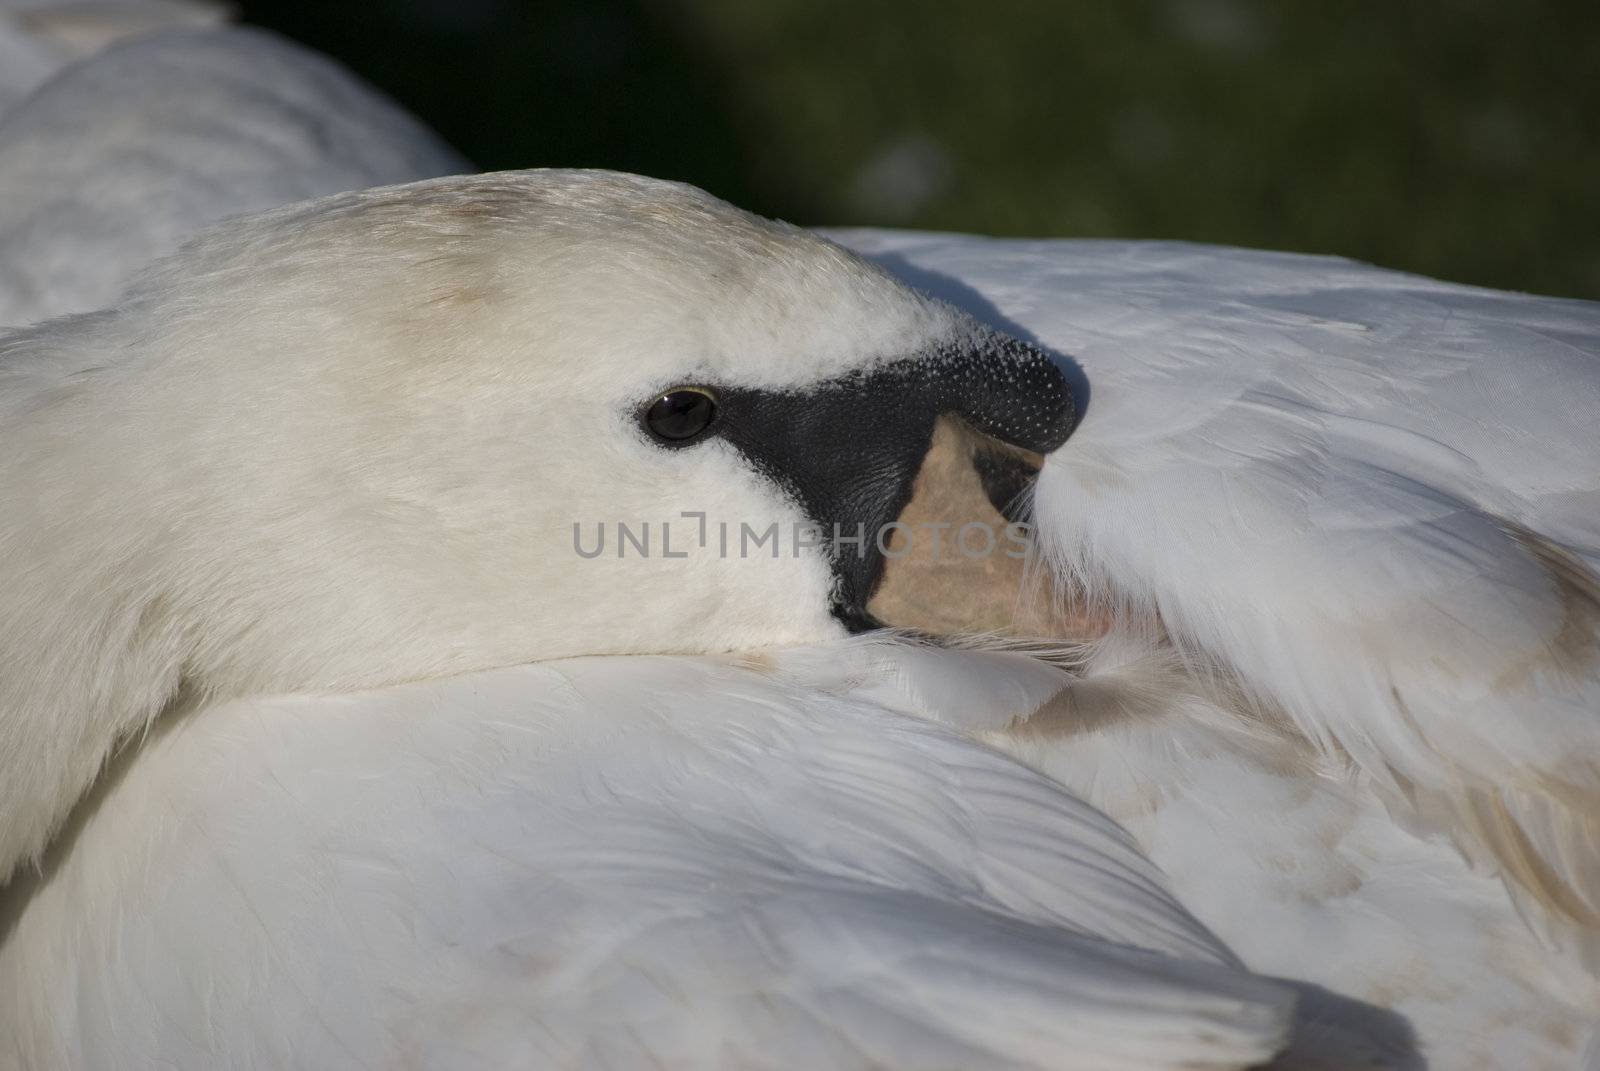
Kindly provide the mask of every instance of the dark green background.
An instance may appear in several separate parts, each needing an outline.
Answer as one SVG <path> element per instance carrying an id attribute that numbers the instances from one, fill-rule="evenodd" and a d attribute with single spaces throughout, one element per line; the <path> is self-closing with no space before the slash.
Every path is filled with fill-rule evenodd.
<path id="1" fill-rule="evenodd" d="M 1466 282 L 1600 299 L 1600 2 L 1272 2 L 1261 0 L 1078 0 L 966 4 L 897 0 L 866 4 L 812 0 L 385 0 L 351 2 L 243 2 L 243 15 L 332 54 L 397 97 L 482 167 L 603 166 L 689 180 L 748 208 L 802 223 L 880 224 L 1016 235 L 1175 238 L 1341 254 Z"/>

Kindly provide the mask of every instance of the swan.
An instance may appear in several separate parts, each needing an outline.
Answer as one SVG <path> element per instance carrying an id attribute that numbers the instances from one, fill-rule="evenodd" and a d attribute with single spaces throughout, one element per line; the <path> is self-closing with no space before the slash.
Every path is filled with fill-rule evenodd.
<path id="1" fill-rule="evenodd" d="M 1394 1042 L 1366 1036 L 1367 1008 L 1318 989 L 1256 976 L 1186 912 L 1122 830 L 1042 777 L 938 722 L 983 706 L 1023 718 L 1071 681 L 1062 670 L 1006 650 L 946 650 L 868 636 L 887 554 L 871 541 L 850 555 L 798 538 L 780 554 L 583 555 L 575 521 L 703 515 L 781 531 L 889 523 L 919 493 L 929 446 L 954 417 L 1002 469 L 1015 452 L 1055 450 L 1076 418 L 1072 391 L 1058 363 L 809 233 L 748 216 L 687 186 L 607 173 L 548 171 L 445 179 L 339 195 L 217 225 L 148 271 L 113 308 L 23 328 L 0 341 L 0 484 L 7 612 L 0 641 L 0 869 L 15 871 L 0 920 L 0 1055 L 13 1066 L 322 1066 L 350 1061 L 465 1066 L 817 1061 L 836 1066 L 1055 1066 L 1066 1053 L 1093 1067 L 1243 1067 L 1310 1043 L 1369 1055 Z M 117 743 L 143 735 L 93 787 Z"/>
<path id="2" fill-rule="evenodd" d="M 1021 895 L 987 868 L 1018 874 L 1082 852 L 1080 797 L 1130 831 L 1117 882 L 1155 860 L 1176 898 L 1137 922 L 1085 921 L 1073 897 L 1104 894 L 1095 869 L 1053 872 L 1063 884 L 1028 922 L 1228 967 L 1228 982 L 1183 991 L 1228 994 L 1232 1050 L 1206 1049 L 1206 1061 L 1244 1064 L 1278 1050 L 1350 1053 L 1383 1066 L 1597 1066 L 1593 933 L 1593 687 L 1596 454 L 1585 431 L 1596 396 L 1597 319 L 1593 306 L 1459 287 L 1337 260 L 1160 243 L 1028 242 L 856 230 L 830 236 L 1008 334 L 1064 355 L 1084 423 L 1048 460 L 1032 496 L 1036 537 L 1072 605 L 1037 614 L 1001 597 L 998 610 L 1085 640 L 1068 675 L 965 653 L 839 648 L 838 630 L 874 623 L 830 604 L 827 645 L 792 647 L 770 660 L 608 659 L 409 686 L 452 726 L 382 766 L 428 785 L 453 770 L 481 770 L 508 746 L 481 721 L 551 747 L 552 690 L 574 710 L 607 693 L 606 714 L 644 708 L 709 732 L 651 740 L 655 756 L 743 747 L 752 731 L 743 704 L 774 711 L 774 728 L 836 713 L 903 734 L 905 714 L 945 724 L 1023 762 L 1009 767 L 955 735 L 930 748 L 878 752 L 877 771 L 929 768 L 934 784 L 871 783 L 888 812 L 935 798 L 959 806 L 947 785 L 977 761 L 1045 798 L 1029 766 L 1070 791 L 1047 805 L 1080 820 L 1032 831 L 1035 860 L 973 863 L 973 844 L 929 823 L 915 872 L 863 870 L 875 884 L 912 898 L 975 884 L 1013 913 Z M 320 1020 L 319 998 L 336 991 L 384 1021 L 366 958 L 325 974 L 303 957 L 344 942 L 379 959 L 450 948 L 435 935 L 372 934 L 304 911 L 279 916 L 215 957 L 203 943 L 259 910 L 290 912 L 335 888 L 321 844 L 361 842 L 337 814 L 300 807 L 293 836 L 274 834 L 269 783 L 362 770 L 353 726 L 341 753 L 308 727 L 301 745 L 286 726 L 358 707 L 373 747 L 396 711 L 423 718 L 394 688 L 349 700 L 230 700 L 203 687 L 106 778 L 44 862 L 47 880 L 17 879 L 0 933 L 0 967 L 41 1001 L 12 1012 L 31 1064 L 115 1062 L 121 1042 L 203 1065 L 232 1044 L 239 1061 L 320 1063 L 376 1043 Z M 447 870 L 472 828 L 518 830 L 517 809 L 573 820 L 516 775 L 500 780 L 505 810 L 471 810 L 471 776 L 412 812 L 416 839 L 382 842 L 394 884 L 350 892 L 342 920 L 384 902 L 400 917 L 464 917 L 508 886 L 433 887 L 395 859 L 417 853 Z M 485 1014 L 499 1026 L 420 1019 L 402 1051 L 490 1063 L 526 1056 L 526 991 Z M 658 870 L 636 869 L 639 884 L 666 883 L 693 841 L 727 843 L 701 811 L 685 816 L 683 779 L 634 802 L 679 803 L 680 826 L 654 830 Z M 192 972 L 152 997 L 141 978 L 220 886 L 234 897 L 188 946 L 215 1003 L 196 998 Z M 793 761 L 861 771 L 850 746 L 807 753 L 786 736 L 722 779 L 754 798 Z M 957 1050 L 936 998 L 910 1017 L 936 1063 L 958 1050 L 1049 1067 L 1039 1048 Z M 795 853 L 816 843 L 802 820 L 829 807 L 789 796 L 790 824 L 765 811 L 745 825 Z M 1115 1059 L 1155 1067 L 1195 1039 L 1146 1019 Z M 918 609 L 958 607 L 955 622 L 997 619 L 928 573 Z M 579 1060 L 599 1028 L 568 1007 L 552 1054 Z M 1106 1038 L 1061 1034 L 1044 1043 L 1110 1066 Z M 1241 1001 L 1239 962 L 1279 978 Z M 1161 964 L 1115 1000 L 1139 1008 L 1138 986 L 1183 975 Z M 1067 964 L 1059 1006 L 1081 997 L 1082 959 Z M 507 858 L 562 870 L 546 843 Z M 262 1016 L 268 1008 L 317 1027 L 314 1039 Z M 430 808 L 464 808 L 453 830 L 427 824 Z M 1152 931 L 1215 933 L 1180 950 Z M 910 1035 L 874 1041 L 912 1066 Z M 1183 1037 L 1177 1049 L 1135 1049 L 1133 1037 Z M 248 892 L 282 877 L 287 905 Z M 832 858 L 865 864 L 835 828 Z M 757 627 L 736 646 L 817 641 L 763 637 Z M 835 979 L 813 963 L 803 977 L 825 991 Z M 856 845 L 909 837 L 874 826 Z M 65 969 L 123 954 L 124 968 Z M 64 1026 L 58 1009 L 83 1004 L 92 1013 Z M 293 970 L 256 968 L 287 948 Z M 167 814 L 183 815 L 192 838 L 173 837 Z M 399 987 L 396 1006 L 438 999 Z M 130 913 L 120 893 L 155 888 Z M 632 684 L 626 693 L 598 688 L 615 673 Z M 785 584 L 784 615 L 807 604 Z M 245 861 L 263 880 L 236 890 Z M 989 983 L 951 991 L 970 1005 Z M 818 876 L 811 855 L 789 877 Z M 493 1004 L 482 990 L 457 1010 Z"/>
<path id="3" fill-rule="evenodd" d="M 249 28 L 209 27 L 144 32 L 62 70 L 0 119 L 0 325 L 20 326 L 68 313 L 94 311 L 113 303 L 139 268 L 176 248 L 206 224 L 224 218 L 352 189 L 394 184 L 474 170 L 425 127 L 334 62 L 270 33 Z M 70 7 L 45 11 L 60 19 L 76 10 Z"/>

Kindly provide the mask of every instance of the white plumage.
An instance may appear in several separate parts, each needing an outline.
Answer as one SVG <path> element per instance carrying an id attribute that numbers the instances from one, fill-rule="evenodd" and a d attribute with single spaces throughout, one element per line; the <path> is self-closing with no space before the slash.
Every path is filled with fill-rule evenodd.
<path id="1" fill-rule="evenodd" d="M 1287 1036 L 1293 990 L 1251 976 L 1165 893 L 1161 878 L 1115 825 L 1048 782 L 962 737 L 848 694 L 828 694 L 766 670 L 706 659 L 571 660 L 343 698 L 256 700 L 210 708 L 161 731 L 117 771 L 11 928 L 0 956 L 0 1065 L 23 1067 L 343 1067 L 1046 1067 L 1238 1067 L 1266 1060 Z"/>
<path id="2" fill-rule="evenodd" d="M 260 30 L 222 28 L 143 33 L 63 71 L 0 117 L 0 325 L 19 326 L 66 313 L 94 310 L 112 303 L 137 270 L 218 219 L 339 192 L 469 171 L 469 165 L 393 103 L 327 59 Z"/>
<path id="3" fill-rule="evenodd" d="M 68 65 L 89 58 L 113 43 L 176 27 L 198 27 L 220 24 L 227 15 L 226 7 L 203 0 L 0 0 L 0 118 Z"/>
<path id="4" fill-rule="evenodd" d="M 1074 357 L 1090 390 L 1083 425 L 1047 465 L 1036 492 L 1040 537 L 1061 577 L 1144 632 L 1100 641 L 1072 678 L 1013 656 L 859 644 L 794 648 L 747 665 L 714 658 L 579 659 L 336 698 L 250 699 L 192 708 L 119 763 L 50 854 L 43 880 L 18 879 L 0 909 L 0 1065 L 323 1066 L 367 1062 L 463 1067 L 540 1063 L 1085 1067 L 1246 1066 L 1291 1043 L 1285 1066 L 1565 1068 L 1600 1064 L 1595 912 L 1600 506 L 1600 316 L 1591 305 L 1473 290 L 1333 260 L 1155 243 L 1008 242 L 948 236 L 846 231 L 840 239 L 993 324 Z M 865 277 L 831 316 L 718 294 L 715 315 L 684 319 L 709 296 L 664 288 L 595 310 L 580 280 L 559 300 L 610 326 L 602 344 L 670 368 L 699 349 L 720 369 L 781 386 L 859 366 L 899 340 L 968 328 Z M 323 170 L 314 151 L 263 154 L 249 201 L 186 201 L 152 238 L 133 225 L 58 246 L 66 270 L 43 282 L 5 246 L 0 302 L 24 294 L 19 320 L 101 301 L 139 261 L 216 216 L 448 164 L 431 140 L 366 105 L 381 152 Z M 412 664 L 429 674 L 595 645 L 582 613 L 552 634 L 503 614 L 494 634 L 425 652 L 336 628 L 277 667 L 236 673 L 228 689 L 377 682 Z M 728 621 L 628 616 L 615 649 L 661 649 L 663 629 L 687 649 L 825 638 L 811 566 L 802 562 Z M 484 318 L 509 262 L 457 256 L 416 268 L 442 304 L 415 346 L 477 347 L 539 335 L 526 320 Z M 199 76 L 305 62 L 263 36 L 227 34 L 192 52 L 230 58 Z M 335 353 L 337 302 L 321 293 L 260 317 Z M 39 337 L 105 350 L 106 329 L 89 321 L 10 342 L 13 384 L 39 373 Z M 124 320 L 173 339 L 170 311 L 201 294 L 153 286 Z M 274 291 L 214 239 L 212 272 L 239 285 L 235 319 Z M 317 215 L 295 210 L 228 233 L 281 253 Z M 89 91 L 25 128 L 67 146 L 62 117 L 109 93 L 87 65 L 70 76 Z M 1045 779 L 971 740 L 906 716 L 943 721 L 1019 757 L 1126 826 L 1134 840 Z M 322 441 L 243 420 L 220 421 L 216 440 Z M 91 184 L 67 169 L 17 188 L 70 200 Z M 774 279 L 772 293 L 830 293 L 824 269 Z M 571 495 L 616 499 L 573 455 Z M 79 293 L 70 265 L 90 248 L 107 266 Z M 192 145 L 180 139 L 149 176 L 183 175 Z M 82 144 L 85 175 L 107 167 L 98 133 Z M 714 462 L 693 479 L 738 486 L 737 470 Z M 783 510 L 751 485 L 729 507 Z M 21 157 L 0 137 L 0 189 Z M 254 404 L 279 387 L 265 374 L 243 389 Z M 576 421 L 564 434 L 591 442 L 605 425 Z M 248 114 L 265 79 L 229 104 Z M 404 292 L 379 314 L 406 319 Z"/>
<path id="5" fill-rule="evenodd" d="M 1160 243 L 1028 242 L 855 232 L 840 235 L 918 283 L 1076 359 L 1092 390 L 1082 424 L 1044 469 L 1035 496 L 1040 537 L 1051 560 L 1085 593 L 1136 619 L 1157 619 L 1192 668 L 1162 693 L 1171 699 L 1209 674 L 1238 690 L 1220 702 L 1158 707 L 1088 731 L 997 738 L 1130 826 L 1192 907 L 1259 968 L 1312 979 L 1409 1014 L 1439 1066 L 1569 1066 L 1600 1017 L 1600 991 L 1593 982 L 1600 862 L 1600 615 L 1594 570 L 1600 538 L 1600 314 L 1595 305 L 1467 288 L 1332 259 Z M 1504 885 L 1468 874 L 1457 849 Z M 1219 845 L 1235 844 L 1220 872 Z"/>

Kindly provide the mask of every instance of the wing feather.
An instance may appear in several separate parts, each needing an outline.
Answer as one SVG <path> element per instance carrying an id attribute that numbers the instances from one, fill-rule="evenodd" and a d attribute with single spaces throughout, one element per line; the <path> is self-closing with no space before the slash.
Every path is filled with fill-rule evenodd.
<path id="1" fill-rule="evenodd" d="M 621 658 L 552 663 L 350 697 L 234 702 L 157 732 L 110 782 L 32 890 L 12 890 L 15 923 L 0 948 L 0 989 L 23 1000 L 0 1003 L 0 1066 L 334 1066 L 701 1066 L 1222 1068 L 1264 1063 L 1289 1038 L 1295 990 L 1251 974 L 1168 894 L 1160 875 L 1116 824 L 1039 775 L 949 729 L 803 678 L 798 667 L 759 669 L 703 658 Z"/>
<path id="2" fill-rule="evenodd" d="M 1371 776 L 1393 810 L 1439 822 L 1482 865 L 1498 870 L 1550 938 L 1600 964 L 1600 536 L 1600 305 L 1465 288 L 1338 260 L 1158 243 L 1049 243 L 863 233 L 843 236 L 917 283 L 1076 359 L 1090 388 L 1086 414 L 1073 439 L 1049 461 L 1036 494 L 1037 521 L 1057 567 L 1090 594 L 1160 624 L 1198 662 L 1220 664 L 1324 751 L 1348 754 Z"/>

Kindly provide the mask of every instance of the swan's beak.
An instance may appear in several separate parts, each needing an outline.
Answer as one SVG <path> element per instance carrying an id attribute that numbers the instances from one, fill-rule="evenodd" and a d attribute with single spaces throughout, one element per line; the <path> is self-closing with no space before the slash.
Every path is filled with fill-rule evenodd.
<path id="1" fill-rule="evenodd" d="M 927 362 L 929 377 L 896 399 L 904 419 L 919 400 L 931 398 L 937 412 L 925 450 L 888 536 L 877 541 L 875 573 L 865 580 L 865 600 L 845 603 L 836 611 L 853 631 L 887 626 L 933 636 L 978 632 L 1040 633 L 1035 617 L 1048 610 L 1048 600 L 1032 595 L 1032 545 L 1027 522 L 1033 485 L 1046 453 L 1063 445 L 1076 424 L 1077 406 L 1063 371 L 1046 353 L 1003 335 L 985 351 Z"/>
<path id="2" fill-rule="evenodd" d="M 977 603 L 1015 608 L 1029 549 L 1003 513 L 1024 505 L 1042 456 L 1067 441 L 1078 413 L 1066 376 L 1050 355 L 1009 336 L 987 334 L 799 390 L 778 391 L 738 388 L 723 391 L 719 433 L 797 498 L 827 547 L 834 577 L 831 614 L 853 633 L 888 626 L 935 634 L 988 628 L 990 616 L 974 615 Z"/>
<path id="3" fill-rule="evenodd" d="M 1043 634 L 1038 617 L 1049 615 L 1051 600 L 1036 593 L 1028 518 L 1033 484 L 1046 454 L 1064 444 L 1076 424 L 1078 409 L 1064 372 L 1048 354 L 1003 335 L 997 344 L 967 360 L 952 362 L 942 375 L 939 414 L 864 609 L 868 622 L 934 636 L 979 632 Z M 1061 634 L 1057 623 L 1050 624 L 1052 634 Z"/>

